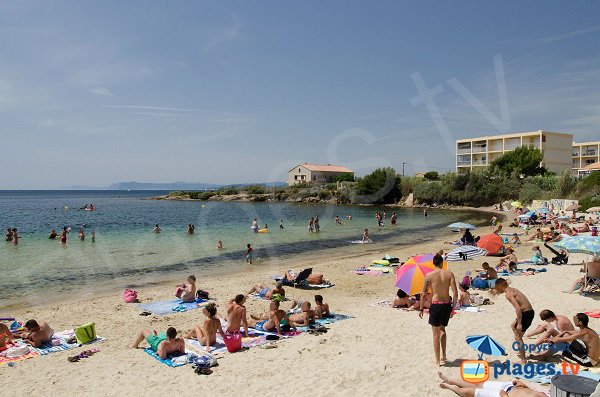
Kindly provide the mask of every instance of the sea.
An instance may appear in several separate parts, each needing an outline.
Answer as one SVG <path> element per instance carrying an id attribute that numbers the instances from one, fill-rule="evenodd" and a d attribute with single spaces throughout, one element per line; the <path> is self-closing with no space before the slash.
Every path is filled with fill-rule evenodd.
<path id="1" fill-rule="evenodd" d="M 440 235 L 451 222 L 462 221 L 480 225 L 488 220 L 487 214 L 474 211 L 457 211 L 430 209 L 426 218 L 420 208 L 394 208 L 277 202 L 253 203 L 246 202 L 180 201 L 152 200 L 148 198 L 166 194 L 166 191 L 0 191 L 0 229 L 17 228 L 20 237 L 18 246 L 0 240 L 0 307 L 41 304 L 53 296 L 87 294 L 101 286 L 119 289 L 129 286 L 138 286 L 189 274 L 206 274 L 212 272 L 235 272 L 246 266 L 244 256 L 247 243 L 255 249 L 255 266 L 280 265 L 291 259 L 318 254 L 359 253 L 365 245 L 351 243 L 361 238 L 363 230 L 368 228 L 373 241 L 369 248 L 382 244 L 402 246 L 426 241 Z M 59 233 L 64 227 L 71 228 L 66 245 L 47 238 L 53 228 Z M 308 234 L 308 220 L 316 215 L 320 218 L 321 232 Z M 268 224 L 269 233 L 253 233 L 250 227 L 256 217 L 261 228 Z M 384 227 L 378 227 L 374 212 L 386 210 L 387 216 Z M 398 213 L 398 223 L 394 227 L 388 223 L 393 210 Z M 188 224 L 195 224 L 195 234 L 187 234 Z M 96 211 L 83 211 L 85 205 L 94 204 Z M 162 230 L 159 235 L 151 232 L 157 223 Z M 81 228 L 87 237 L 82 242 L 78 237 Z M 223 244 L 222 251 L 215 248 L 219 239 Z M 335 222 L 336 215 L 342 219 L 341 226 Z M 90 239 L 93 231 L 96 237 L 95 242 Z"/>

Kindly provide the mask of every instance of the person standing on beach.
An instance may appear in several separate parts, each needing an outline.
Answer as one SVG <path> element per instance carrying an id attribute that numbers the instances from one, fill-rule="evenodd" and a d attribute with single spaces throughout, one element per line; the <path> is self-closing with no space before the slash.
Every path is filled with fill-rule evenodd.
<path id="1" fill-rule="evenodd" d="M 251 264 L 252 264 L 254 253 L 254 251 L 250 244 L 247 244 L 247 250 L 245 254 L 244 255 L 246 258 L 246 263 Z"/>
<path id="2" fill-rule="evenodd" d="M 531 325 L 535 317 L 535 313 L 529 300 L 522 292 L 515 288 L 509 287 L 507 281 L 502 278 L 498 278 L 495 285 L 495 291 L 499 294 L 505 293 L 508 301 L 514 306 L 516 314 L 516 320 L 511 325 L 515 339 L 519 346 L 519 355 L 522 364 L 526 364 L 527 362 L 524 348 L 523 335 Z"/>
<path id="3" fill-rule="evenodd" d="M 429 324 L 432 326 L 435 362 L 437 366 L 445 365 L 447 360 L 446 351 L 447 334 L 446 329 L 450 319 L 453 315 L 453 303 L 458 302 L 458 290 L 454 275 L 451 271 L 443 270 L 443 265 L 444 261 L 441 255 L 436 254 L 433 259 L 435 269 L 427 274 L 421 296 L 426 296 L 431 286 L 432 293 L 432 302 L 429 309 Z M 424 305 L 425 299 L 420 300 L 420 308 L 419 317 L 423 318 Z M 452 301 L 449 293 L 452 289 Z"/>
<path id="4" fill-rule="evenodd" d="M 257 219 L 256 217 L 253 221 L 251 228 L 254 233 L 258 233 L 259 228 Z"/>

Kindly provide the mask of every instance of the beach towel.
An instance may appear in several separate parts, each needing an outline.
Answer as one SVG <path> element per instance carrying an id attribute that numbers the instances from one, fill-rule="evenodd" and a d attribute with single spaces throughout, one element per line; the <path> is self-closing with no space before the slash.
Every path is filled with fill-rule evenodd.
<path id="1" fill-rule="evenodd" d="M 250 338 L 242 337 L 242 348 L 249 349 L 269 343 L 266 337 L 268 333 L 263 332 L 251 329 L 249 333 Z M 196 339 L 185 339 L 186 346 L 199 353 L 206 354 L 206 346 L 204 342 L 197 341 Z M 227 349 L 222 337 L 217 334 L 217 341 L 211 348 L 210 354 L 218 355 L 226 353 Z"/>
<path id="2" fill-rule="evenodd" d="M 15 357 L 8 357 L 0 356 L 0 364 L 6 364 L 12 362 L 16 362 L 36 357 L 40 356 L 40 354 L 38 350 L 34 348 L 31 348 L 29 352 L 29 353 L 26 354 L 21 356 Z M 16 347 L 25 345 L 25 343 L 21 340 L 19 340 L 14 343 Z"/>
<path id="3" fill-rule="evenodd" d="M 254 293 L 249 295 L 250 298 L 253 299 L 269 302 L 272 301 L 269 299 L 265 299 L 267 298 L 261 297 L 259 294 L 255 293 Z M 287 298 L 283 298 L 283 301 L 288 301 L 291 299 Z"/>
<path id="4" fill-rule="evenodd" d="M 159 315 L 171 314 L 173 313 L 194 310 L 204 307 L 210 303 L 208 300 L 204 300 L 200 299 L 193 302 L 187 303 L 183 303 L 179 298 L 174 300 L 144 303 L 138 305 L 138 309 L 142 311 L 147 311 Z"/>
<path id="5" fill-rule="evenodd" d="M 160 362 L 170 367 L 177 367 L 182 366 L 187 364 L 187 359 L 183 360 L 177 360 L 177 358 L 182 358 L 187 357 L 186 355 L 170 356 L 165 359 L 160 358 L 156 352 L 149 348 L 147 348 L 143 351 Z"/>
<path id="6" fill-rule="evenodd" d="M 389 273 L 385 273 L 382 271 L 366 269 L 357 269 L 353 271 L 350 272 L 359 275 L 378 276 L 383 276 Z"/>
<path id="7" fill-rule="evenodd" d="M 592 318 L 600 318 L 600 311 L 597 311 L 593 312 L 583 312 L 587 315 Z"/>

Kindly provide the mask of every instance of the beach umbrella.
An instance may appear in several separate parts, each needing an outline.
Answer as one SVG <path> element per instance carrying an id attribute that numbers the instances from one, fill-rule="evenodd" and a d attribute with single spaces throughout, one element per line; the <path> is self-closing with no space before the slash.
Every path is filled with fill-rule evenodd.
<path id="1" fill-rule="evenodd" d="M 473 230 L 478 228 L 477 227 L 471 224 L 462 222 L 456 222 L 447 226 L 448 228 L 459 229 L 469 229 Z"/>
<path id="2" fill-rule="evenodd" d="M 477 247 L 473 246 L 460 246 L 448 253 L 446 257 L 446 261 L 458 261 L 462 260 L 469 259 L 480 256 L 484 256 L 488 254 L 488 251 L 482 248 Z"/>
<path id="3" fill-rule="evenodd" d="M 512 207 L 517 208 L 522 206 L 522 203 L 519 201 L 513 201 L 511 204 Z"/>
<path id="4" fill-rule="evenodd" d="M 577 204 L 571 204 L 565 208 L 565 211 L 577 211 L 580 207 L 581 209 L 581 205 Z"/>
<path id="5" fill-rule="evenodd" d="M 490 234 L 481 236 L 477 243 L 477 247 L 482 248 L 488 251 L 488 254 L 494 254 L 498 253 L 503 246 L 502 238 L 496 234 Z"/>
<path id="6" fill-rule="evenodd" d="M 586 210 L 586 212 L 590 213 L 593 212 L 600 212 L 600 207 L 591 207 Z"/>
<path id="7" fill-rule="evenodd" d="M 424 285 L 426 274 L 434 270 L 433 260 L 434 254 L 426 254 L 412 257 L 396 270 L 396 287 L 411 295 L 418 294 L 422 292 Z M 447 270 L 447 262 L 444 260 L 442 268 Z"/>
<path id="8" fill-rule="evenodd" d="M 592 236 L 571 236 L 563 239 L 554 244 L 555 248 L 563 249 L 571 253 L 581 253 L 593 255 L 597 255 L 600 254 L 600 237 Z"/>
<path id="9" fill-rule="evenodd" d="M 498 356 L 502 356 L 506 355 L 506 349 L 488 335 L 477 335 L 475 336 L 468 336 L 466 339 L 467 344 L 472 348 L 476 350 L 480 353 L 479 359 L 481 359 L 483 355 Z"/>

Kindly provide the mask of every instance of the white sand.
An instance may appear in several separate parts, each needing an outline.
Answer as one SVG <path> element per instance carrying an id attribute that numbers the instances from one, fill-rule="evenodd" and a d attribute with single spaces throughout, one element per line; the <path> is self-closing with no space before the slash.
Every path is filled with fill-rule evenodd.
<path id="1" fill-rule="evenodd" d="M 437 242 L 396 250 L 374 244 L 364 248 L 379 252 L 358 257 L 327 259 L 318 258 L 311 262 L 286 264 L 285 268 L 300 268 L 313 264 L 314 271 L 323 273 L 337 285 L 333 288 L 319 291 L 334 311 L 355 316 L 331 325 L 328 333 L 321 336 L 303 335 L 277 343 L 278 348 L 268 350 L 256 348 L 241 353 L 224 355 L 211 376 L 197 376 L 189 366 L 169 368 L 140 351 L 125 348 L 141 328 L 163 331 L 170 325 L 182 330 L 190 329 L 202 316 L 200 310 L 164 316 L 139 317 L 136 305 L 123 303 L 120 290 L 109 296 L 92 297 L 6 313 L 23 320 L 34 318 L 48 320 L 57 331 L 92 321 L 96 322 L 98 333 L 109 340 L 92 347 L 99 347 L 101 352 L 78 363 L 69 363 L 66 358 L 85 348 L 17 362 L 15 367 L 0 366 L 1 395 L 104 395 L 157 396 L 208 393 L 212 395 L 312 396 L 335 395 L 354 395 L 449 396 L 454 394 L 440 389 L 431 344 L 431 330 L 426 318 L 419 320 L 417 313 L 369 306 L 373 302 L 394 297 L 394 274 L 381 277 L 359 276 L 348 272 L 388 253 L 404 259 L 413 254 L 452 248 Z M 509 349 L 509 360 L 518 360 L 511 347 L 513 340 L 510 324 L 514 318 L 513 307 L 502 296 L 494 298 L 495 305 L 486 307 L 483 313 L 460 313 L 451 320 L 448 330 L 448 357 L 452 362 L 441 370 L 448 376 L 459 377 L 460 359 L 476 359 L 477 355 L 464 341 L 468 335 L 489 334 Z M 596 297 L 561 294 L 579 274 L 579 265 L 560 266 L 549 265 L 547 273 L 526 277 L 522 276 L 510 277 L 512 285 L 522 290 L 530 299 L 536 312 L 535 324 L 540 322 L 537 313 L 546 308 L 571 317 L 577 312 L 600 308 Z M 223 309 L 226 300 L 237 293 L 246 292 L 253 283 L 271 282 L 266 275 L 276 273 L 271 265 L 258 264 L 244 268 L 240 274 L 199 280 L 199 288 L 210 289 Z M 143 302 L 171 299 L 175 282 L 138 290 Z M 467 269 L 473 270 L 486 260 L 494 264 L 498 259 L 487 257 L 464 262 L 450 262 L 459 282 Z M 247 306 L 250 313 L 263 312 L 268 306 L 263 302 L 249 299 Z M 315 292 L 287 288 L 288 296 L 311 299 Z M 530 257 L 532 243 L 516 248 L 519 259 Z M 592 319 L 591 326 L 600 330 L 600 320 Z M 545 256 L 553 256 L 542 247 Z M 477 234 L 490 232 L 486 228 Z"/>

